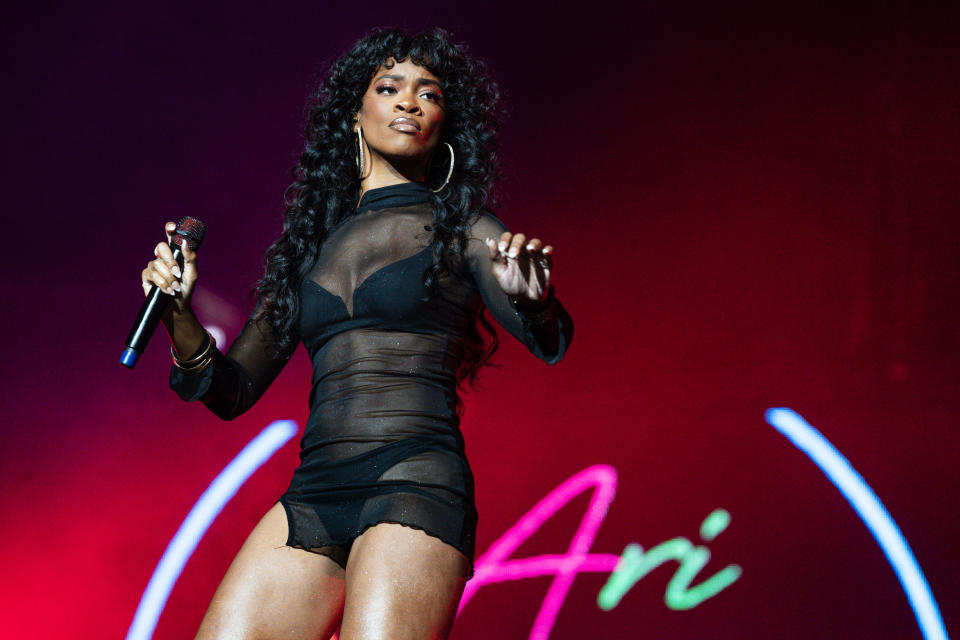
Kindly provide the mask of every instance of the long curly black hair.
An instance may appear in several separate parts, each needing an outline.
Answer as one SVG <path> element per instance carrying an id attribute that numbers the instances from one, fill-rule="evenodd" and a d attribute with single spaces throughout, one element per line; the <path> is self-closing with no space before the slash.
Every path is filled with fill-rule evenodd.
<path id="1" fill-rule="evenodd" d="M 291 349 L 298 339 L 297 322 L 300 308 L 299 285 L 315 264 L 320 246 L 334 226 L 355 213 L 360 188 L 353 130 L 353 114 L 357 113 L 372 76 L 381 66 L 409 60 L 427 69 L 441 80 L 446 104 L 446 115 L 441 142 L 449 142 L 456 151 L 456 164 L 447 187 L 432 196 L 434 245 L 432 266 L 424 273 L 424 284 L 433 293 L 442 274 L 455 272 L 465 250 L 470 223 L 488 206 L 497 172 L 496 136 L 500 121 L 499 90 L 482 61 L 468 57 L 465 46 L 453 42 L 449 33 L 438 28 L 411 35 L 399 29 L 373 31 L 332 64 L 308 114 L 305 149 L 293 171 L 293 182 L 287 189 L 283 233 L 265 254 L 265 273 L 255 289 L 258 302 L 255 320 L 268 326 L 282 352 Z M 465 352 L 457 378 L 459 384 L 468 379 L 472 387 L 483 364 L 488 364 L 498 345 L 497 335 L 481 305 L 466 337 Z M 437 163 L 435 174 L 426 176 L 426 185 L 442 184 L 448 164 Z M 491 337 L 484 341 L 480 327 Z"/>

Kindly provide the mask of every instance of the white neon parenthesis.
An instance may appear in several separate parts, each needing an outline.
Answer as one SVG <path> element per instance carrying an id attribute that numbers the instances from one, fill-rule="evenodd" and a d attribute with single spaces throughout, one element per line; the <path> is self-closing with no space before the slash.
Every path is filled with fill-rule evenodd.
<path id="1" fill-rule="evenodd" d="M 149 640 L 154 633 L 158 620 L 173 587 L 188 560 L 211 524 L 238 490 L 256 470 L 297 433 L 299 426 L 292 420 L 280 420 L 273 422 L 245 446 L 241 452 L 227 465 L 204 492 L 192 508 L 167 547 L 152 576 L 142 597 L 126 637 L 127 640 Z"/>
<path id="2" fill-rule="evenodd" d="M 906 594 L 924 638 L 931 640 L 946 640 L 948 636 L 936 602 L 920 568 L 905 538 L 888 512 L 871 488 L 843 455 L 816 429 L 808 423 L 796 412 L 788 408 L 770 408 L 765 413 L 765 420 L 780 432 L 802 451 L 808 455 L 849 502 L 875 539 L 890 563 Z"/>

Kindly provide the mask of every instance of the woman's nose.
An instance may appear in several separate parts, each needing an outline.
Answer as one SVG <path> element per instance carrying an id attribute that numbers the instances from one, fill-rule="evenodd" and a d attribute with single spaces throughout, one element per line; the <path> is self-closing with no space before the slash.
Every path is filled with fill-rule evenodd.
<path id="1" fill-rule="evenodd" d="M 395 108 L 400 111 L 409 113 L 420 114 L 421 110 L 418 104 L 410 98 L 404 97 L 398 101 Z"/>

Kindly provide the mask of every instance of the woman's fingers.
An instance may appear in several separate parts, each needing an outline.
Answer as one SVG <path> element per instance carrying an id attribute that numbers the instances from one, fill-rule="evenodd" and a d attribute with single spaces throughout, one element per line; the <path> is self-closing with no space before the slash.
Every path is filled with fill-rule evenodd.
<path id="1" fill-rule="evenodd" d="M 526 237 L 523 233 L 510 234 L 509 232 L 505 232 L 501 237 L 500 246 L 501 250 L 505 252 L 508 258 L 513 259 L 517 258 L 522 250 L 526 241 Z M 507 247 L 504 249 L 504 244 Z"/>
<path id="2" fill-rule="evenodd" d="M 512 235 L 510 232 L 504 232 L 499 239 L 497 246 L 499 253 L 503 255 L 506 255 Z"/>
<path id="3" fill-rule="evenodd" d="M 150 280 L 149 282 L 147 275 L 149 269 L 144 269 L 141 275 L 142 285 L 144 292 L 145 296 L 149 295 L 150 290 L 153 284 Z"/>
<path id="4" fill-rule="evenodd" d="M 190 263 L 194 263 L 196 259 L 196 252 L 191 249 L 188 241 L 184 240 L 181 246 L 181 250 L 183 255 L 185 264 Z"/>
<path id="5" fill-rule="evenodd" d="M 169 295 L 175 296 L 179 291 L 182 295 L 180 304 L 186 303 L 197 277 L 196 266 L 196 252 L 192 251 L 186 242 L 180 245 L 183 261 L 183 268 L 173 257 L 174 252 L 169 243 L 176 230 L 176 223 L 168 222 L 163 226 L 168 239 L 167 243 L 158 243 L 154 249 L 155 259 L 149 262 L 141 274 L 141 280 L 145 295 L 149 295 L 151 288 L 156 286 Z"/>
<path id="6" fill-rule="evenodd" d="M 533 238 L 528 241 L 525 234 L 519 233 L 504 232 L 497 241 L 489 237 L 484 240 L 491 260 L 503 262 L 507 260 L 516 260 L 522 257 L 530 259 L 535 266 L 548 270 L 552 267 L 552 255 L 554 248 L 550 245 L 544 246 L 542 241 L 538 238 Z"/>
<path id="7" fill-rule="evenodd" d="M 539 265 L 548 271 L 552 266 L 552 256 L 554 248 L 551 245 L 547 245 L 538 250 L 536 258 Z"/>
<path id="8" fill-rule="evenodd" d="M 168 294 L 173 295 L 175 291 L 179 291 L 182 288 L 178 278 L 172 271 L 166 262 L 162 258 L 157 258 L 149 263 L 146 271 L 148 274 L 146 279 L 156 285 Z"/>
<path id="9" fill-rule="evenodd" d="M 498 244 L 497 240 L 488 237 L 484 240 L 488 250 L 488 255 L 492 261 L 496 261 L 501 255 Z"/>
<path id="10" fill-rule="evenodd" d="M 525 253 L 538 265 L 549 264 L 553 249 L 551 245 L 544 246 L 542 241 L 538 238 L 527 239 L 526 234 L 518 233 L 504 232 L 495 246 L 488 237 L 487 244 L 492 259 L 498 255 L 511 259 L 516 259 Z"/>
<path id="11" fill-rule="evenodd" d="M 148 267 L 141 272 L 141 280 L 146 294 L 149 293 L 150 287 L 154 285 L 170 295 L 174 295 L 175 291 L 180 289 L 180 284 L 165 265 L 162 260 L 158 259 L 148 263 Z"/>
<path id="12" fill-rule="evenodd" d="M 155 249 L 155 253 L 160 260 L 163 260 L 166 266 L 173 275 L 178 278 L 183 277 L 179 266 L 173 256 L 173 252 L 169 245 L 160 242 Z"/>
<path id="13" fill-rule="evenodd" d="M 494 244 L 490 238 L 486 238 L 486 243 L 491 252 L 489 257 L 494 258 L 498 253 L 509 258 L 517 258 L 524 252 L 529 253 L 538 258 L 541 253 L 548 254 L 552 252 L 553 248 L 549 245 L 545 247 L 539 238 L 534 238 L 527 240 L 527 235 L 520 233 L 514 234 L 510 232 L 504 232 L 500 237 L 497 243 Z M 495 247 L 497 253 L 493 252 Z"/>
<path id="14" fill-rule="evenodd" d="M 181 280 L 185 292 L 184 295 L 188 297 L 198 277 L 197 264 L 197 253 L 191 249 L 188 242 L 184 239 L 181 249 L 183 257 L 183 274 Z"/>

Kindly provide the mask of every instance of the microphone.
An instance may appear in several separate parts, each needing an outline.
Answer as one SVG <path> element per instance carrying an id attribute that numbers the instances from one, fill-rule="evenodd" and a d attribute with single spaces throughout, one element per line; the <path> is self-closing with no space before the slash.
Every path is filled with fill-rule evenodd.
<path id="1" fill-rule="evenodd" d="M 145 349 L 157 325 L 166 306 L 172 297 L 153 285 L 142 306 L 125 343 L 125 348 L 119 361 L 121 365 L 133 369 L 139 357 Z M 205 233 L 205 225 L 197 219 L 187 216 L 181 219 L 172 235 L 170 244 L 173 251 L 173 257 L 182 271 L 184 269 L 182 247 L 185 242 L 192 251 L 198 250 Z"/>

